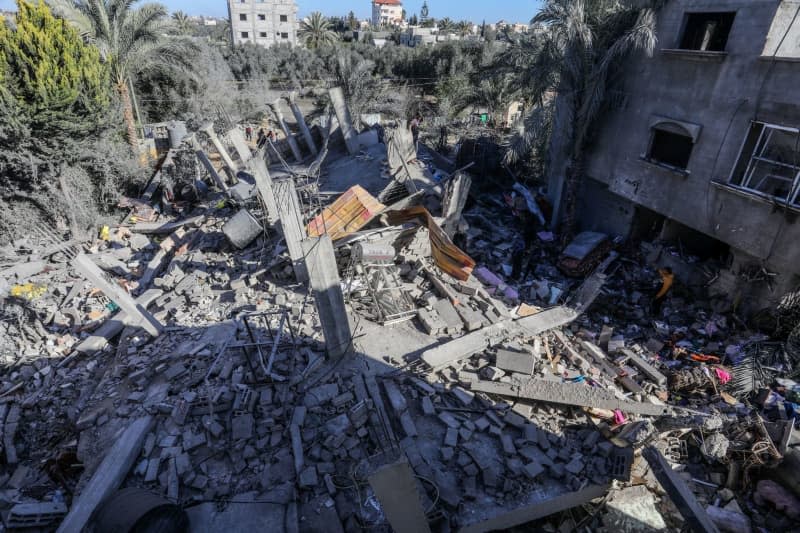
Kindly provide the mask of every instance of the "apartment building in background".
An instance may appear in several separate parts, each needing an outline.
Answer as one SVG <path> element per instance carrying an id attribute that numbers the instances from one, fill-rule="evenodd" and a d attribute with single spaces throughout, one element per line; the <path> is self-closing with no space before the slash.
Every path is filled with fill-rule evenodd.
<path id="1" fill-rule="evenodd" d="M 231 24 L 232 40 L 233 44 L 251 43 L 267 47 L 277 44 L 285 44 L 296 45 L 299 24 L 297 16 L 298 8 L 296 3 L 292 0 L 228 0 L 228 7 Z"/>
<path id="2" fill-rule="evenodd" d="M 676 256 L 719 257 L 727 266 L 710 279 L 704 279 L 710 293 L 726 297 L 742 308 L 753 310 L 769 306 L 800 283 L 800 91 L 800 0 L 669 0 L 658 13 L 658 45 L 652 57 L 630 58 L 621 85 L 611 99 L 612 107 L 595 136 L 588 155 L 579 206 L 581 228 L 671 244 L 682 253 L 654 254 L 653 262 L 674 267 L 691 279 L 692 264 Z M 550 168 L 548 190 L 557 196 L 566 168 Z"/>
<path id="3" fill-rule="evenodd" d="M 374 27 L 391 26 L 400 26 L 403 22 L 403 6 L 401 0 L 372 0 L 372 23 Z"/>

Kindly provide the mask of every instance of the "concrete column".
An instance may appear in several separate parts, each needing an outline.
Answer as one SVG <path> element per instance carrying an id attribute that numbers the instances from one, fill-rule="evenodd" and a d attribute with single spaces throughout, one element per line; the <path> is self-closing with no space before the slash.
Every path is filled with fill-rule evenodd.
<path id="1" fill-rule="evenodd" d="M 221 191 L 228 193 L 228 188 L 223 178 L 221 177 L 213 166 L 207 155 L 198 141 L 195 134 L 192 134 L 189 138 L 189 142 L 193 148 L 198 159 L 210 175 Z"/>
<path id="2" fill-rule="evenodd" d="M 203 125 L 200 130 L 207 134 L 214 145 L 226 165 L 235 176 L 239 171 L 239 167 L 233 160 L 227 150 L 214 131 L 213 124 L 209 122 Z"/>
<path id="3" fill-rule="evenodd" d="M 248 169 L 254 177 L 258 191 L 267 212 L 267 222 L 272 225 L 279 221 L 280 216 L 275 197 L 272 180 L 265 162 L 261 157 L 254 157 L 248 164 Z"/>
<path id="4" fill-rule="evenodd" d="M 305 255 L 306 264 L 311 285 L 324 334 L 328 356 L 333 359 L 338 359 L 351 351 L 352 337 L 339 276 L 332 242 L 329 236 L 325 235 L 315 238 L 309 238 L 302 241 L 302 248 Z"/>
<path id="5" fill-rule="evenodd" d="M 302 154 L 295 138 L 289 129 L 286 123 L 280 107 L 280 100 L 276 100 L 275 102 L 268 104 L 285 135 L 289 144 L 291 150 L 295 159 L 298 163 L 302 163 L 303 159 Z"/>
<path id="6" fill-rule="evenodd" d="M 296 102 L 296 91 L 291 91 L 288 95 L 287 100 L 293 113 L 305 141 L 311 151 L 315 156 L 319 153 L 310 130 L 308 127 L 303 114 Z"/>
<path id="7" fill-rule="evenodd" d="M 253 156 L 251 151 L 247 144 L 243 131 L 238 126 L 230 130 L 227 134 L 231 141 L 242 162 L 246 164 Z"/>
<path id="8" fill-rule="evenodd" d="M 71 265 L 92 284 L 100 290 L 130 316 L 138 320 L 138 325 L 153 337 L 157 337 L 163 330 L 163 325 L 149 313 L 118 285 L 108 280 L 100 268 L 88 257 L 81 253 L 76 256 Z"/>
<path id="9" fill-rule="evenodd" d="M 303 283 L 309 279 L 301 243 L 307 236 L 303 222 L 299 199 L 293 181 L 289 179 L 273 183 L 274 194 L 279 213 L 281 225 L 297 281 Z"/>
<path id="10" fill-rule="evenodd" d="M 349 155 L 356 155 L 359 150 L 359 145 L 356 131 L 353 124 L 349 109 L 346 102 L 343 91 L 340 87 L 329 89 L 329 95 L 344 137 Z"/>

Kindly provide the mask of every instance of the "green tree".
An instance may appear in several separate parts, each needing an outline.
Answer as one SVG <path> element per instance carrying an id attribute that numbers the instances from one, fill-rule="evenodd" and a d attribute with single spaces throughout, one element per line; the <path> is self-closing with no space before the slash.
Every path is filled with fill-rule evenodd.
<path id="1" fill-rule="evenodd" d="M 180 35 L 188 35 L 192 33 L 196 26 L 194 22 L 190 19 L 188 15 L 182 11 L 177 11 L 172 14 L 172 21 L 176 32 Z"/>
<path id="2" fill-rule="evenodd" d="M 453 20 L 448 17 L 446 17 L 438 21 L 438 27 L 441 32 L 450 32 L 455 28 L 455 24 Z"/>
<path id="3" fill-rule="evenodd" d="M 137 8 L 132 7 L 138 0 L 48 0 L 55 12 L 73 23 L 87 40 L 97 46 L 104 61 L 109 65 L 113 85 L 122 100 L 124 120 L 127 128 L 127 139 L 134 151 L 138 151 L 136 124 L 130 90 L 134 77 L 148 71 L 177 69 L 191 72 L 196 47 L 187 40 L 168 36 L 170 22 L 165 8 L 158 4 L 144 4 Z"/>
<path id="4" fill-rule="evenodd" d="M 358 21 L 353 11 L 352 10 L 348 13 L 347 20 L 348 28 L 352 31 L 359 29 L 358 26 L 359 26 Z"/>
<path id="5" fill-rule="evenodd" d="M 31 152 L 41 158 L 49 157 L 62 148 L 58 145 L 65 140 L 84 136 L 96 130 L 101 118 L 109 103 L 109 71 L 101 61 L 98 49 L 85 45 L 79 34 L 63 20 L 57 19 L 43 2 L 33 3 L 23 0 L 18 0 L 18 13 L 13 27 L 0 18 L 0 84 L 5 107 L 15 119 L 11 121 L 25 128 L 14 137 L 5 141 L 11 143 L 22 143 L 29 136 Z"/>
<path id="6" fill-rule="evenodd" d="M 459 22 L 456 26 L 457 31 L 461 36 L 465 36 L 471 34 L 473 29 L 473 25 L 472 22 L 465 20 Z"/>
<path id="7" fill-rule="evenodd" d="M 651 55 L 656 43 L 654 2 L 648 7 L 634 7 L 615 0 L 547 0 L 541 11 L 533 18 L 532 24 L 538 24 L 540 31 L 529 37 L 513 40 L 504 59 L 506 68 L 516 72 L 512 81 L 528 101 L 535 104 L 525 121 L 526 129 L 520 135 L 525 142 L 512 143 L 514 151 L 512 159 L 521 158 L 534 141 L 550 131 L 548 172 L 550 192 L 557 199 L 551 223 L 555 227 L 563 220 L 563 235 L 568 239 L 574 226 L 577 195 L 584 172 L 586 149 L 599 118 L 607 107 L 607 96 L 627 58 L 636 52 Z"/>
<path id="8" fill-rule="evenodd" d="M 309 49 L 315 49 L 330 46 L 337 42 L 338 38 L 335 32 L 333 31 L 329 22 L 321 12 L 313 12 L 302 21 L 299 29 L 298 36 L 301 42 Z"/>

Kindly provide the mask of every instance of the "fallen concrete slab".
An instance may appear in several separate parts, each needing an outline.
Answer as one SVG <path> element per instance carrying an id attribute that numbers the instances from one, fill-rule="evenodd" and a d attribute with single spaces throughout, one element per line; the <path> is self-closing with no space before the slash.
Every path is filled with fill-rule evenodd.
<path id="1" fill-rule="evenodd" d="M 97 507 L 117 489 L 128 474 L 134 462 L 141 452 L 143 440 L 154 425 L 154 420 L 152 416 L 145 416 L 131 423 L 115 442 L 73 505 L 65 519 L 58 528 L 57 533 L 69 533 L 82 531 L 88 522 Z"/>
<path id="2" fill-rule="evenodd" d="M 553 498 L 542 500 L 519 508 L 499 516 L 474 524 L 469 525 L 461 529 L 460 533 L 482 533 L 482 532 L 503 530 L 579 506 L 594 499 L 603 497 L 609 491 L 609 485 L 591 485 L 583 489 Z"/>
<path id="3" fill-rule="evenodd" d="M 423 508 L 421 504 L 416 482 L 413 471 L 407 462 L 402 461 L 377 469 L 369 478 L 369 482 L 393 530 L 398 533 L 421 533 L 430 532 L 430 528 Z"/>
<path id="4" fill-rule="evenodd" d="M 648 446 L 641 453 L 650 466 L 653 473 L 692 530 L 696 532 L 718 533 L 718 529 L 709 517 L 705 510 L 699 503 L 685 482 L 677 475 L 658 449 L 652 446 Z"/>
<path id="5" fill-rule="evenodd" d="M 424 351 L 421 357 L 428 365 L 435 369 L 441 368 L 462 359 L 467 358 L 476 353 L 514 336 L 521 335 L 533 336 L 569 323 L 579 316 L 577 312 L 570 308 L 561 306 L 546 310 L 531 316 L 516 321 L 510 320 L 502 321 L 449 342 Z"/>
<path id="6" fill-rule="evenodd" d="M 669 406 L 638 402 L 632 402 L 618 399 L 611 391 L 582 384 L 562 383 L 538 379 L 527 379 L 509 383 L 486 381 L 473 382 L 470 389 L 474 392 L 482 392 L 520 399 L 533 400 L 566 405 L 614 410 L 618 409 L 624 412 L 653 416 L 660 416 L 669 414 L 673 411 Z"/>

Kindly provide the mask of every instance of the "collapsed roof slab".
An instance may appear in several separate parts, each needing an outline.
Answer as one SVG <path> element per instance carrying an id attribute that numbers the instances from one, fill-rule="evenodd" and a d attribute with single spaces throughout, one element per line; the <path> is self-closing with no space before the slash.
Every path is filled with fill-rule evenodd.
<path id="1" fill-rule="evenodd" d="M 627 401 L 618 399 L 612 391 L 581 384 L 562 383 L 540 379 L 527 379 L 511 383 L 506 383 L 487 381 L 480 381 L 471 383 L 471 390 L 475 392 L 483 392 L 508 397 L 575 406 L 614 410 L 618 409 L 624 412 L 643 415 L 656 416 L 668 415 L 672 411 L 669 406 L 648 403 Z"/>

